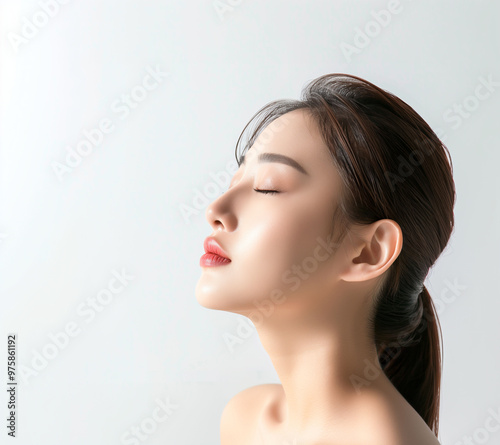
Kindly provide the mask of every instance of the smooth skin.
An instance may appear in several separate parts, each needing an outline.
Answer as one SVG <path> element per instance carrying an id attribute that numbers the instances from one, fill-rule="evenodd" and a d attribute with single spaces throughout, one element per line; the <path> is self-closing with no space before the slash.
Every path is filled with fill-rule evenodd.
<path id="1" fill-rule="evenodd" d="M 386 273 L 401 251 L 403 240 L 401 228 L 395 221 L 383 219 L 366 226 L 351 226 L 346 237 L 338 245 L 331 242 L 332 216 L 339 199 L 341 179 L 315 123 L 306 110 L 294 110 L 274 120 L 259 136 L 246 155 L 244 163 L 235 174 L 228 190 L 210 204 L 206 211 L 206 217 L 213 230 L 212 234 L 229 256 L 232 263 L 217 267 L 204 267 L 196 288 L 196 299 L 203 307 L 246 315 L 253 321 L 262 344 L 270 357 L 282 384 L 255 385 L 235 395 L 224 408 L 221 419 L 221 445 L 288 444 L 433 445 L 440 444 L 423 420 L 395 388 L 380 367 L 374 342 L 368 326 L 368 317 L 373 305 L 373 294 L 386 277 Z M 288 156 L 302 166 L 306 174 L 284 163 L 257 161 L 264 152 Z M 278 190 L 277 194 L 265 194 L 254 190 Z M 258 305 L 268 310 L 258 312 Z"/>

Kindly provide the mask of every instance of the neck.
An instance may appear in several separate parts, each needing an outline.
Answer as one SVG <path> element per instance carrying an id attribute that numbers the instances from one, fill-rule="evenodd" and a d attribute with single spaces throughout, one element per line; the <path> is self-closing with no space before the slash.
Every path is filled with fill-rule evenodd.
<path id="1" fill-rule="evenodd" d="M 271 360 L 282 384 L 285 397 L 281 420 L 287 430 L 300 432 L 311 431 L 318 431 L 324 427 L 346 422 L 353 417 L 360 402 L 387 389 L 388 380 L 379 364 L 376 347 L 371 337 L 366 321 L 362 324 L 359 320 L 367 320 L 367 316 L 352 316 L 332 317 L 331 313 L 309 315 L 302 314 L 292 321 L 281 322 L 271 317 L 264 324 L 256 326 L 259 337 Z"/>

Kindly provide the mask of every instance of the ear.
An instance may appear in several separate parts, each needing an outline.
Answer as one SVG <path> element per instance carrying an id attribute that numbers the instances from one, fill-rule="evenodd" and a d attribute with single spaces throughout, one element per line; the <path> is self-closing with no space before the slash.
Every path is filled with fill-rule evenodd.
<path id="1" fill-rule="evenodd" d="M 339 275 L 340 279 L 351 282 L 366 281 L 381 275 L 386 271 L 397 258 L 402 248 L 403 239 L 401 227 L 395 221 L 388 219 L 382 219 L 368 225 L 356 225 L 352 226 L 348 234 L 344 239 L 345 262 Z"/>

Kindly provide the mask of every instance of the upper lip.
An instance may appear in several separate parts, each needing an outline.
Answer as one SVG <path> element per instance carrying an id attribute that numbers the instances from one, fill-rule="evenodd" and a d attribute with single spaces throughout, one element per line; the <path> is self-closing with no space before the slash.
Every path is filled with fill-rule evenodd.
<path id="1" fill-rule="evenodd" d="M 228 255 L 222 248 L 216 240 L 212 237 L 207 237 L 204 242 L 204 249 L 206 253 L 213 253 L 227 259 L 230 259 Z"/>

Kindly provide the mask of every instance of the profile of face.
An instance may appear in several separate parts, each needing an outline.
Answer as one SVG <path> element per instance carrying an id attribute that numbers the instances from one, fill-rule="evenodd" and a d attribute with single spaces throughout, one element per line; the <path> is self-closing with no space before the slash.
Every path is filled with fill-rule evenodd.
<path id="1" fill-rule="evenodd" d="M 332 292 L 339 277 L 335 270 L 342 265 L 336 258 L 342 251 L 332 249 L 332 217 L 340 195 L 341 179 L 313 118 L 306 110 L 299 109 L 287 113 L 272 121 L 259 136 L 246 154 L 243 162 L 233 177 L 228 190 L 212 202 L 206 210 L 206 217 L 213 230 L 211 235 L 227 254 L 232 262 L 214 267 L 204 267 L 195 290 L 197 301 L 206 308 L 228 311 L 248 316 L 254 322 L 262 323 L 272 311 L 274 321 L 278 317 L 294 317 L 299 313 L 305 316 L 314 308 L 314 313 Z M 262 191 L 275 191 L 278 193 L 266 193 Z"/>

